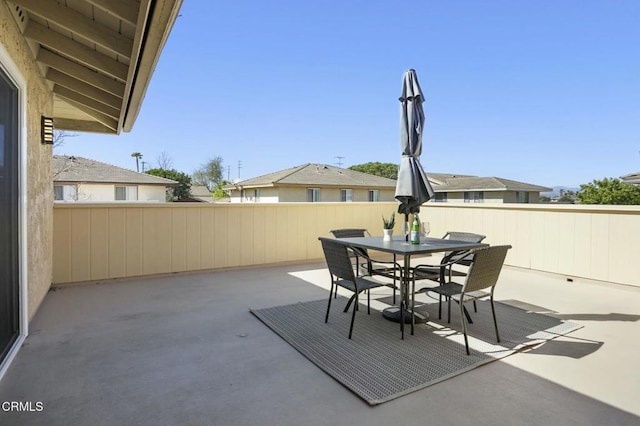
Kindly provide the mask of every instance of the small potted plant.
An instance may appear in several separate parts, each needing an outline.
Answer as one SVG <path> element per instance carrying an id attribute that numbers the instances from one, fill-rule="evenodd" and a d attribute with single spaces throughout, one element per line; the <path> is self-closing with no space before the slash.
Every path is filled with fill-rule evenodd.
<path id="1" fill-rule="evenodd" d="M 387 220 L 383 215 L 383 241 L 391 241 L 392 239 L 393 230 L 395 225 L 395 212 L 392 212 L 391 216 Z"/>

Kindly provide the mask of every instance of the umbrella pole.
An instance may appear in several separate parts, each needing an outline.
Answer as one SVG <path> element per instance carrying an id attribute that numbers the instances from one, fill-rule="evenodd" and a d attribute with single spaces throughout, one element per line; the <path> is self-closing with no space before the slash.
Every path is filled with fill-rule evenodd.
<path id="1" fill-rule="evenodd" d="M 404 227 L 405 235 L 405 241 L 409 242 L 409 233 L 410 229 L 409 224 L 409 217 L 408 213 L 405 213 L 405 229 Z"/>

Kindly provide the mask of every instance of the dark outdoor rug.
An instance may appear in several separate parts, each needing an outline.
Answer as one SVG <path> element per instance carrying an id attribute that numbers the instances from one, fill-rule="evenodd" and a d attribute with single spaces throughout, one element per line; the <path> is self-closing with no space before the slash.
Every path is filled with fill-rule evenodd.
<path id="1" fill-rule="evenodd" d="M 269 308 L 250 310 L 255 316 L 316 365 L 371 405 L 383 403 L 455 376 L 525 348 L 573 331 L 582 326 L 543 315 L 525 311 L 508 305 L 496 303 L 496 313 L 502 342 L 496 342 L 489 302 L 478 302 L 478 312 L 473 312 L 473 304 L 467 304 L 474 322 L 468 327 L 471 355 L 466 355 L 457 304 L 452 306 L 452 323 L 446 324 L 446 305 L 443 305 L 443 320 L 437 320 L 437 303 L 423 305 L 430 312 L 431 322 L 416 326 L 414 336 L 410 335 L 409 325 L 405 330 L 405 339 L 401 340 L 399 325 L 383 318 L 380 312 L 372 308 L 371 315 L 366 315 L 366 305 L 361 305 L 356 315 L 352 340 L 347 339 L 351 314 L 342 312 L 347 298 L 333 299 L 328 324 L 324 323 L 327 299 Z"/>

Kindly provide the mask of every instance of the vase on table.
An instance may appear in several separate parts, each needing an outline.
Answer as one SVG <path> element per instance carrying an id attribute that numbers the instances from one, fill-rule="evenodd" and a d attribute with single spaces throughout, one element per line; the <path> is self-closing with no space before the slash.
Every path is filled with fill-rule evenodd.
<path id="1" fill-rule="evenodd" d="M 383 229 L 383 241 L 392 241 L 393 229 Z"/>

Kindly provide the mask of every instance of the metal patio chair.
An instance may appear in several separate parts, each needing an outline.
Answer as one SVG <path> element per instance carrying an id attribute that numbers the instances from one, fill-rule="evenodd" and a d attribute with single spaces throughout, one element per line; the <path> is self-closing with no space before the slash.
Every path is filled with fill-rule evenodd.
<path id="1" fill-rule="evenodd" d="M 362 272 L 372 276 L 377 275 L 392 279 L 394 283 L 384 284 L 393 289 L 393 303 L 396 304 L 396 290 L 398 289 L 396 282 L 398 279 L 398 271 L 388 266 L 388 262 L 380 261 L 372 259 L 366 249 L 355 247 L 348 248 L 355 259 L 356 273 L 358 275 Z M 368 237 L 372 236 L 367 229 L 361 228 L 343 228 L 329 231 L 331 235 L 335 238 Z M 359 263 L 360 258 L 364 259 L 365 263 Z"/>
<path id="2" fill-rule="evenodd" d="M 467 356 L 470 354 L 467 334 L 467 324 L 464 319 L 469 317 L 464 308 L 464 303 L 488 297 L 490 300 L 497 341 L 500 343 L 500 339 L 494 305 L 494 290 L 508 251 L 512 247 L 508 245 L 501 245 L 472 250 L 469 254 L 471 258 L 471 265 L 463 284 L 449 281 L 439 286 L 427 289 L 440 295 L 439 310 L 441 313 L 442 297 L 448 298 L 448 323 L 451 318 L 451 299 L 459 303 Z M 490 288 L 489 292 L 483 291 Z"/>
<path id="3" fill-rule="evenodd" d="M 353 267 L 349 254 L 350 248 L 345 245 L 335 241 L 335 239 L 320 237 L 320 239 L 331 278 L 331 285 L 325 319 L 326 324 L 328 320 L 334 288 L 341 287 L 346 289 L 354 293 L 347 303 L 344 312 L 347 312 L 351 304 L 354 304 L 349 333 L 349 340 L 352 336 L 355 315 L 359 301 L 358 295 L 362 292 L 367 290 L 367 313 L 370 314 L 370 289 L 385 286 L 385 283 L 375 280 L 369 275 L 364 275 L 356 276 Z M 400 270 L 399 263 L 393 266 Z"/>
<path id="4" fill-rule="evenodd" d="M 424 264 L 418 265 L 412 269 L 413 274 L 412 278 L 416 280 L 429 280 L 441 283 L 445 282 L 445 274 L 448 274 L 449 280 L 454 276 L 465 276 L 466 272 L 452 269 L 451 265 L 466 266 L 470 266 L 472 261 L 469 255 L 470 251 L 465 249 L 465 251 L 449 252 L 445 252 L 444 256 L 441 261 L 440 265 L 430 265 Z M 487 237 L 480 234 L 467 232 L 449 231 L 441 238 L 446 239 L 477 243 L 481 242 Z M 428 288 L 418 289 L 417 293 L 428 291 Z"/>

